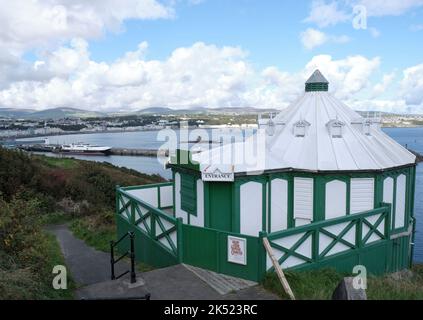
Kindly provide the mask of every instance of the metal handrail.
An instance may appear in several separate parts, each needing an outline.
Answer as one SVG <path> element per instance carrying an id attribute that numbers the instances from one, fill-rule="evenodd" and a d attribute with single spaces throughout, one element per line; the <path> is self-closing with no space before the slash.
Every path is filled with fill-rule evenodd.
<path id="1" fill-rule="evenodd" d="M 135 259 L 134 240 L 135 235 L 134 232 L 129 232 L 124 235 L 117 241 L 110 241 L 111 265 L 111 280 L 116 280 L 129 273 L 130 271 L 130 283 L 136 283 L 135 263 Z M 122 241 L 129 236 L 130 240 L 130 250 L 125 253 L 117 259 L 114 258 L 114 248 Z M 118 276 L 115 275 L 115 264 L 128 255 L 131 260 L 130 269 L 124 272 Z"/>

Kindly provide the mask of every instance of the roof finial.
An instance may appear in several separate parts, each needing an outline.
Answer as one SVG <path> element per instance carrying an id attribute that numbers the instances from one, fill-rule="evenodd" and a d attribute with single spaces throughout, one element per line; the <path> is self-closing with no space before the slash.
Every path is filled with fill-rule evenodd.
<path id="1" fill-rule="evenodd" d="M 306 92 L 317 91 L 328 91 L 328 86 L 329 82 L 327 80 L 317 68 L 314 72 L 306 82 L 305 85 L 305 90 Z"/>

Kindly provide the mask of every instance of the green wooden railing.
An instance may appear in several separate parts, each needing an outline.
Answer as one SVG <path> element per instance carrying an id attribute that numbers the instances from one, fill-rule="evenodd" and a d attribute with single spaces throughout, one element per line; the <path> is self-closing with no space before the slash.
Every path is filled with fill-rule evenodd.
<path id="1" fill-rule="evenodd" d="M 131 194 L 130 190 L 151 189 L 157 189 L 158 204 L 160 201 L 161 187 L 172 186 L 171 182 L 162 184 L 124 188 L 117 187 L 116 193 L 117 209 L 117 214 L 125 219 L 133 226 L 154 241 L 165 250 L 179 260 L 179 251 L 183 248 L 180 244 L 182 234 L 182 220 L 176 218 L 156 207 Z"/>
<path id="2" fill-rule="evenodd" d="M 308 264 L 321 262 L 321 261 L 352 250 L 359 250 L 368 246 L 390 238 L 391 205 L 383 202 L 380 207 L 373 210 L 309 224 L 270 234 L 262 233 L 261 236 L 267 236 L 280 264 L 286 269 L 302 267 Z M 268 262 L 267 269 L 272 269 Z"/>

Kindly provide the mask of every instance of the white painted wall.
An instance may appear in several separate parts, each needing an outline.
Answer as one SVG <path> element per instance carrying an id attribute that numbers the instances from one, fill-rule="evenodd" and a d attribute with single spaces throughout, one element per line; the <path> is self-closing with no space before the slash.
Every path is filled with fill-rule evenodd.
<path id="1" fill-rule="evenodd" d="M 288 181 L 284 179 L 278 179 L 271 180 L 271 199 L 270 203 L 271 213 L 271 232 L 274 232 L 287 229 L 288 221 Z"/>
<path id="2" fill-rule="evenodd" d="M 197 191 L 197 216 L 193 215 L 190 216 L 190 224 L 195 226 L 204 227 L 204 185 L 202 180 L 198 179 L 196 183 L 197 183 L 196 187 Z"/>
<path id="3" fill-rule="evenodd" d="M 405 223 L 405 213 L 406 191 L 406 177 L 403 173 L 397 177 L 396 186 L 396 195 L 395 216 L 395 228 L 399 228 L 404 227 Z"/>
<path id="4" fill-rule="evenodd" d="M 325 192 L 325 219 L 330 219 L 340 217 L 346 215 L 347 187 L 346 183 L 342 181 L 338 180 L 327 182 Z"/>
<path id="5" fill-rule="evenodd" d="M 167 186 L 163 187 L 160 187 L 160 206 L 163 207 L 169 207 L 173 206 L 173 187 L 171 186 Z"/>
<path id="6" fill-rule="evenodd" d="M 157 207 L 158 207 L 158 193 L 157 188 L 149 188 L 147 189 L 142 189 L 128 190 L 127 193 L 128 193 L 142 201 L 152 206 Z"/>
<path id="7" fill-rule="evenodd" d="M 188 213 L 181 209 L 181 197 L 180 193 L 181 187 L 181 178 L 179 173 L 175 173 L 175 217 L 177 218 L 181 217 L 183 219 L 183 223 L 187 224 L 188 222 Z"/>
<path id="8" fill-rule="evenodd" d="M 357 213 L 365 211 L 374 209 L 374 178 L 351 178 L 350 201 L 350 207 L 351 213 Z"/>
<path id="9" fill-rule="evenodd" d="M 296 226 L 311 223 L 313 219 L 313 178 L 299 178 L 295 177 L 294 180 L 294 218 L 296 222 Z"/>
<path id="10" fill-rule="evenodd" d="M 248 182 L 241 185 L 240 190 L 240 232 L 246 235 L 257 236 L 262 229 L 262 215 L 263 211 L 262 194 L 262 184 L 257 182 Z"/>
<path id="11" fill-rule="evenodd" d="M 384 179 L 383 184 L 383 202 L 392 204 L 393 205 L 394 189 L 394 179 L 390 177 L 388 177 Z M 392 214 L 394 207 L 393 209 L 393 206 L 391 208 L 391 220 L 393 224 L 393 219 Z"/>

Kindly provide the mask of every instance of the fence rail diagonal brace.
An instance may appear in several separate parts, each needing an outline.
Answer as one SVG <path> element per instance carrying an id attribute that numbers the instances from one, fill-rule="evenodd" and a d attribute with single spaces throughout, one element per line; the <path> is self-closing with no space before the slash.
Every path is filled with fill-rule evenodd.
<path id="1" fill-rule="evenodd" d="M 263 243 L 266 250 L 271 260 L 275 270 L 282 285 L 286 293 L 287 293 L 291 300 L 295 300 L 295 297 L 288 282 L 278 261 L 274 255 L 270 244 L 268 239 L 267 238 L 263 238 Z"/>

